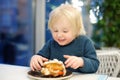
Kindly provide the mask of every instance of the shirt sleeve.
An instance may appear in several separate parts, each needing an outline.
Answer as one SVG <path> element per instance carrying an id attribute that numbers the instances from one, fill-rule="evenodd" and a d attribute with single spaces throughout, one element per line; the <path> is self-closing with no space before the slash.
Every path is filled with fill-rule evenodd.
<path id="1" fill-rule="evenodd" d="M 49 59 L 50 53 L 50 41 L 48 41 L 43 47 L 37 54 L 38 55 L 40 55 Z"/>
<path id="2" fill-rule="evenodd" d="M 99 59 L 98 61 L 96 53 L 93 43 L 92 45 L 92 41 L 89 39 L 88 38 L 85 42 L 84 47 L 84 54 L 83 52 L 84 56 L 82 57 L 84 62 L 84 66 L 81 68 L 79 68 L 79 71 L 83 73 L 92 73 L 96 72 L 99 66 Z"/>

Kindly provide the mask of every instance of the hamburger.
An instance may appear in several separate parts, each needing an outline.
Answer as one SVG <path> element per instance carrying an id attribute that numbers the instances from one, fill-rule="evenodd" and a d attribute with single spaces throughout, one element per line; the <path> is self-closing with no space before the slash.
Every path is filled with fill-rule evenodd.
<path id="1" fill-rule="evenodd" d="M 54 60 L 50 60 L 48 61 L 43 63 L 43 66 L 41 70 L 42 75 L 52 77 L 65 76 L 66 74 L 66 70 L 65 66 L 62 61 L 56 60 L 58 59 L 52 59 Z"/>

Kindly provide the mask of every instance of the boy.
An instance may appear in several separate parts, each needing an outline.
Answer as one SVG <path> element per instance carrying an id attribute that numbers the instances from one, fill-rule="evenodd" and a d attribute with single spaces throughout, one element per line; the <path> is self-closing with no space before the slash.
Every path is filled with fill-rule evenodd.
<path id="1" fill-rule="evenodd" d="M 97 71 L 99 64 L 99 62 L 97 58 L 95 49 L 90 39 L 85 36 L 85 32 L 82 21 L 82 17 L 80 14 L 79 10 L 78 10 L 72 6 L 67 4 L 62 4 L 51 12 L 50 15 L 48 23 L 48 25 L 53 37 L 53 39 L 49 40 L 44 46 L 38 53 L 38 54 L 33 56 L 31 59 L 30 66 L 33 71 L 36 70 L 41 70 L 41 68 L 44 62 L 49 60 L 55 59 L 55 58 L 64 62 L 66 68 L 74 72 L 87 73 L 92 73 Z"/>

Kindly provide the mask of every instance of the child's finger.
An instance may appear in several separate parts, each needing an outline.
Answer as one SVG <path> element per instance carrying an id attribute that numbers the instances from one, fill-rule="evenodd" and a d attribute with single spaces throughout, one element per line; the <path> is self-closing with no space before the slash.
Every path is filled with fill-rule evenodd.
<path id="1" fill-rule="evenodd" d="M 70 58 L 70 57 L 71 56 L 67 55 L 62 56 L 67 59 Z"/>

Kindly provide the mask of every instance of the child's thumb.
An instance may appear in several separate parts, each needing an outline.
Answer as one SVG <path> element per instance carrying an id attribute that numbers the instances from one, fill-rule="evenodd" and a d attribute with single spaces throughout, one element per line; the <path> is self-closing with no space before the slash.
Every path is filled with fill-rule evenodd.
<path id="1" fill-rule="evenodd" d="M 43 62 L 44 61 L 48 61 L 48 59 L 44 57 L 42 57 Z"/>

